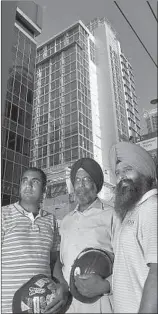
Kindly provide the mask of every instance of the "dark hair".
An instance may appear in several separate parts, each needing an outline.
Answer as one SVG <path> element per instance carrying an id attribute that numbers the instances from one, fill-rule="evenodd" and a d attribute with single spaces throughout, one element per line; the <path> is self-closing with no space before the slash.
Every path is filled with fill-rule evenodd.
<path id="1" fill-rule="evenodd" d="M 39 168 L 34 167 L 30 167 L 28 168 L 23 172 L 25 173 L 27 171 L 39 172 L 41 176 L 42 180 L 43 188 L 43 192 L 45 190 L 47 182 L 47 177 L 45 173 Z"/>

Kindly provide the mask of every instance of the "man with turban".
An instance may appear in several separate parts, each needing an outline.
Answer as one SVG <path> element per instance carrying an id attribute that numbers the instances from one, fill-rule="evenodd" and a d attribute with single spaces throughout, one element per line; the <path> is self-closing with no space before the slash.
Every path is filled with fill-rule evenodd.
<path id="1" fill-rule="evenodd" d="M 126 142 L 121 142 L 111 147 L 110 156 L 111 167 L 116 177 L 115 210 L 117 216 L 120 223 L 119 229 L 115 234 L 113 240 L 113 245 L 115 257 L 113 272 L 113 291 L 114 313 L 157 313 L 157 200 L 156 177 L 156 169 L 155 164 L 151 156 L 142 148 L 138 145 Z"/>
<path id="2" fill-rule="evenodd" d="M 54 276 L 58 277 L 61 280 L 62 275 L 69 286 L 71 268 L 79 253 L 80 253 L 85 249 L 91 247 L 109 251 L 113 257 L 113 252 L 111 242 L 111 235 L 113 223 L 113 211 L 111 207 L 105 203 L 103 204 L 97 195 L 101 191 L 104 180 L 102 169 L 96 161 L 90 158 L 81 158 L 72 166 L 70 176 L 78 206 L 74 210 L 64 217 L 61 223 L 60 230 L 61 237 L 60 254 L 60 263 L 58 259 L 54 271 Z M 83 303 L 73 298 L 71 305 L 67 312 L 68 313 L 112 313 L 111 297 L 110 290 L 110 277 L 106 280 L 97 275 L 93 274 L 83 279 L 82 276 L 77 276 L 76 279 L 75 284 L 79 292 L 84 296 L 91 298 L 95 296 L 102 296 L 99 300 L 91 304 Z"/>

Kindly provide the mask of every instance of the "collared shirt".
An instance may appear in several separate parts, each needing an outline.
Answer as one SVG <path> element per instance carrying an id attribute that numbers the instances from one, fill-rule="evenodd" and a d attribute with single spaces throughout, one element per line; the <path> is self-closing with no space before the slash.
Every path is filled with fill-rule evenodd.
<path id="1" fill-rule="evenodd" d="M 80 252 L 86 248 L 90 247 L 108 250 L 109 252 L 113 252 L 111 241 L 111 236 L 113 225 L 113 209 L 109 205 L 105 205 L 97 198 L 84 212 L 80 212 L 77 205 L 74 211 L 65 216 L 61 223 L 60 230 L 61 239 L 60 250 L 60 257 L 63 264 L 63 272 L 64 276 L 69 284 L 70 274 L 71 268 L 76 258 Z"/>
<path id="2" fill-rule="evenodd" d="M 53 215 L 43 210 L 40 210 L 39 214 L 34 218 L 33 214 L 23 209 L 18 202 L 4 207 L 2 207 L 2 265 L 2 313 L 12 313 L 12 300 L 15 292 L 34 275 L 40 274 L 51 275 L 50 262 L 50 250 L 57 251 L 57 240 L 58 228 L 55 219 Z"/>
<path id="3" fill-rule="evenodd" d="M 119 229 L 115 234 L 113 240 L 114 250 L 115 256 L 113 274 L 113 288 L 114 310 L 115 313 L 138 313 L 144 285 L 148 275 L 150 263 L 157 263 L 157 190 L 153 189 L 144 194 L 140 201 L 137 204 L 132 212 L 127 213 L 127 214 Z"/>

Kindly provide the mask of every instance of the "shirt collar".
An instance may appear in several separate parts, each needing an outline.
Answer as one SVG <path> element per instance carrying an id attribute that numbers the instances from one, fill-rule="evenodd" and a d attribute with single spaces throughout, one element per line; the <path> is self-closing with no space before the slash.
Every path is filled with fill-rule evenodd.
<path id="1" fill-rule="evenodd" d="M 71 213 L 72 216 L 75 212 L 76 213 L 83 214 L 84 216 L 84 213 L 85 213 L 91 209 L 92 208 L 102 209 L 103 207 L 103 205 L 100 199 L 97 197 L 93 203 L 89 205 L 89 207 L 83 212 L 81 212 L 78 210 L 79 206 L 79 203 Z"/>
<path id="2" fill-rule="evenodd" d="M 26 216 L 30 216 L 30 214 L 33 214 L 27 211 L 20 205 L 19 201 L 14 204 L 14 205 L 18 211 L 22 214 Z M 41 207 L 38 214 L 38 217 L 46 216 L 48 213 L 44 210 L 43 209 L 42 207 Z"/>
<path id="3" fill-rule="evenodd" d="M 140 205 L 141 204 L 149 198 L 154 195 L 157 195 L 157 189 L 156 188 L 151 190 L 150 190 L 144 194 L 140 200 L 137 204 L 138 205 Z"/>

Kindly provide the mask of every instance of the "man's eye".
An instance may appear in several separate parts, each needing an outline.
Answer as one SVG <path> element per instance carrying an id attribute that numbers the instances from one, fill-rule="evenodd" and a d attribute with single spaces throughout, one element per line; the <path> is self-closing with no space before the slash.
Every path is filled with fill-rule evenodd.
<path id="1" fill-rule="evenodd" d="M 34 183 L 40 184 L 40 181 L 38 180 L 33 180 L 33 184 Z"/>
<path id="2" fill-rule="evenodd" d="M 22 183 L 28 182 L 27 181 L 27 179 L 22 179 Z"/>

